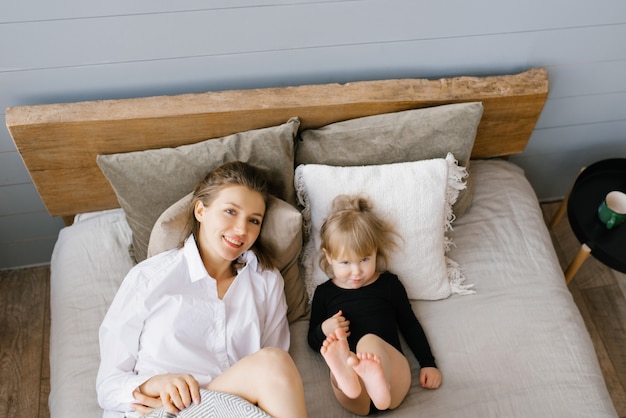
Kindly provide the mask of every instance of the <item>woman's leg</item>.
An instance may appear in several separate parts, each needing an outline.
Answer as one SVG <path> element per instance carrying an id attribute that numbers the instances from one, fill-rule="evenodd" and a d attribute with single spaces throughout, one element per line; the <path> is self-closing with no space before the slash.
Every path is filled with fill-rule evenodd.
<path id="1" fill-rule="evenodd" d="M 239 396 L 258 406 L 270 415 L 277 418 L 307 418 L 303 386 L 301 377 L 290 355 L 283 350 L 276 348 L 265 348 L 240 360 L 221 375 L 208 384 L 207 389 L 234 394 Z"/>

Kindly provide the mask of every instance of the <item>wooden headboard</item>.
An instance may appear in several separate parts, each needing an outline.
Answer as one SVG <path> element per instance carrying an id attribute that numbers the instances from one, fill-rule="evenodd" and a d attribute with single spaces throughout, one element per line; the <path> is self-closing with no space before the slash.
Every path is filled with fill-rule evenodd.
<path id="1" fill-rule="evenodd" d="M 435 80 L 419 79 L 404 79 L 244 90 L 237 90 L 142 98 L 13 107 L 6 110 L 6 123 L 14 142 L 50 215 L 68 217 L 78 213 L 119 207 L 114 191 L 96 164 L 96 155 L 178 146 L 249 130 L 281 124 L 294 115 L 301 119 L 301 129 L 316 128 L 330 123 L 364 116 L 453 103 L 481 101 L 484 108 L 471 158 L 497 157 L 523 152 L 548 95 L 548 81 L 546 69 L 535 68 L 519 74 L 482 77 L 458 77 Z"/>

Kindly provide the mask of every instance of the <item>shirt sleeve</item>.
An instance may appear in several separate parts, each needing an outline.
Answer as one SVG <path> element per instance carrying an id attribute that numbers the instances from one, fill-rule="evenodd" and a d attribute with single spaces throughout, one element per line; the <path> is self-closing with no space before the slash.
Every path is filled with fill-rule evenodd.
<path id="1" fill-rule="evenodd" d="M 262 336 L 261 347 L 276 347 L 281 348 L 287 351 L 290 345 L 290 335 L 289 326 L 287 318 L 287 305 L 284 290 L 284 281 L 278 270 L 264 272 L 264 274 L 271 275 L 268 286 L 268 294 L 266 300 L 267 303 L 265 309 L 266 318 L 264 328 L 262 331 Z"/>
<path id="2" fill-rule="evenodd" d="M 99 329 L 101 361 L 97 377 L 96 386 L 99 404 L 104 410 L 125 412 L 132 411 L 130 404 L 135 401 L 132 395 L 133 390 L 146 381 L 149 376 L 139 376 L 134 372 L 138 351 L 140 334 L 143 326 L 144 316 L 141 312 L 142 303 L 139 299 L 144 292 L 140 292 L 136 285 L 138 273 L 138 268 L 130 271 L 120 287 Z"/>
<path id="3" fill-rule="evenodd" d="M 397 316 L 398 326 L 405 340 L 418 361 L 421 367 L 437 367 L 428 341 L 424 331 L 413 310 L 405 289 L 397 277 L 394 280 L 395 283 L 394 288 L 395 299 L 397 302 Z"/>
<path id="4" fill-rule="evenodd" d="M 323 342 L 326 338 L 322 330 L 322 324 L 327 318 L 326 310 L 324 300 L 325 299 L 323 289 L 322 287 L 318 286 L 315 291 L 312 302 L 308 333 L 308 342 L 310 347 L 317 352 L 321 349 Z"/>

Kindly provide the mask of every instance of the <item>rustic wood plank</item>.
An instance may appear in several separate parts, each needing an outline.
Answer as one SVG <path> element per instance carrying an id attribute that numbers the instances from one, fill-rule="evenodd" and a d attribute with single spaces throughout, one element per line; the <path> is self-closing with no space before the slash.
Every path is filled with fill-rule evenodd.
<path id="1" fill-rule="evenodd" d="M 533 130 L 548 94 L 548 82 L 546 69 L 532 69 L 519 74 L 484 77 L 459 77 L 436 80 L 420 79 L 405 79 L 246 90 L 238 90 L 143 98 L 15 107 L 6 110 L 6 120 L 10 133 L 49 212 L 54 216 L 64 216 L 82 212 L 118 207 L 117 200 L 112 189 L 97 166 L 95 160 L 97 155 L 181 145 L 248 130 L 277 125 L 294 116 L 300 117 L 303 129 L 320 127 L 333 122 L 370 115 L 451 103 L 481 101 L 485 109 L 479 126 L 472 158 L 499 156 L 522 152 Z"/>
<path id="2" fill-rule="evenodd" d="M 21 271 L 0 271 L 0 417 L 39 417 L 40 399 L 40 383 L 42 375 L 42 352 L 44 345 L 44 336 L 43 331 L 45 320 L 47 267 L 42 267 Z"/>

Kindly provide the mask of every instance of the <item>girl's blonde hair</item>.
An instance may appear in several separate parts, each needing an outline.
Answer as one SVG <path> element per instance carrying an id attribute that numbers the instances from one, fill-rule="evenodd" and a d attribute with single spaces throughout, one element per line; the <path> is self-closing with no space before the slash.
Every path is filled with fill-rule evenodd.
<path id="1" fill-rule="evenodd" d="M 199 182 L 194 190 L 191 204 L 188 210 L 188 220 L 184 236 L 182 237 L 188 237 L 192 232 L 197 242 L 200 223 L 196 218 L 194 212 L 196 202 L 201 201 L 205 207 L 210 206 L 217 196 L 224 188 L 237 185 L 244 186 L 251 190 L 260 193 L 265 202 L 266 208 L 268 203 L 270 186 L 266 176 L 262 170 L 251 165 L 240 161 L 234 161 L 225 163 L 211 171 Z M 266 269 L 270 269 L 274 268 L 273 258 L 268 249 L 264 247 L 260 239 L 258 237 L 251 249 L 255 254 L 261 266 Z"/>
<path id="2" fill-rule="evenodd" d="M 370 200 L 365 195 L 339 195 L 333 200 L 331 212 L 324 222 L 321 227 L 321 243 L 320 247 L 322 251 L 319 262 L 320 267 L 327 275 L 332 276 L 332 269 L 326 258 L 326 254 L 333 259 L 339 259 L 346 256 L 359 258 L 368 256 L 377 253 L 377 270 L 382 271 L 387 268 L 389 253 L 398 246 L 397 240 L 400 236 L 389 223 L 375 214 Z"/>

